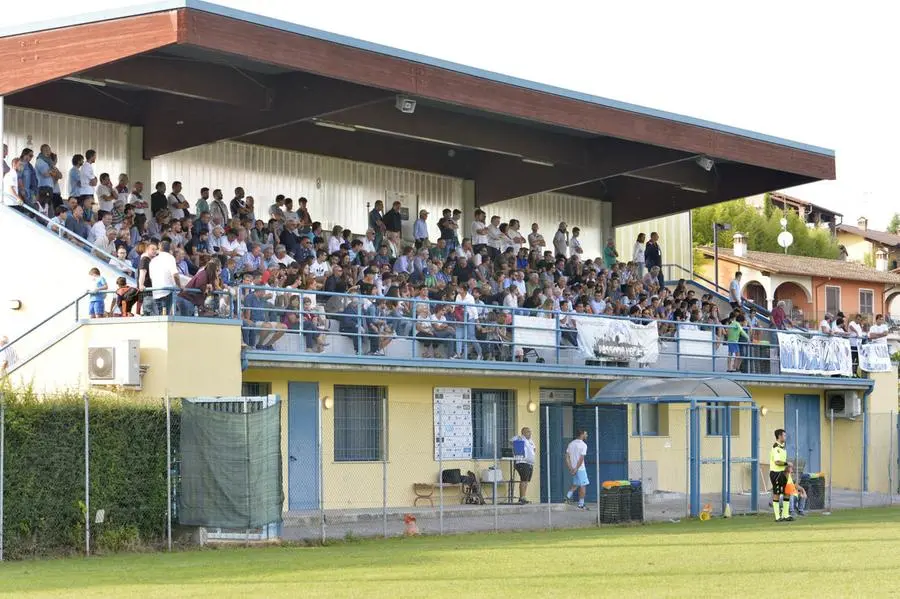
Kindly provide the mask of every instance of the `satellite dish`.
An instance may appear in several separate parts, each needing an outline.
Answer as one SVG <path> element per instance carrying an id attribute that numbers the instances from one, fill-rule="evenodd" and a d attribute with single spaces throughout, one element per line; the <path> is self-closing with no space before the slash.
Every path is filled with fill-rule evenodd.
<path id="1" fill-rule="evenodd" d="M 792 245 L 793 241 L 793 236 L 789 231 L 784 231 L 778 234 L 777 241 L 778 245 L 783 248 L 786 249 Z"/>

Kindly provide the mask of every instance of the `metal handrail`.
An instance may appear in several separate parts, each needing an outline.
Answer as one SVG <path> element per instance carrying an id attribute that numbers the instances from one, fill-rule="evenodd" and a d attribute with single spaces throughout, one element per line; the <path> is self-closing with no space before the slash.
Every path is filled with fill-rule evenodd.
<path id="1" fill-rule="evenodd" d="M 94 254 L 95 253 L 116 263 L 121 263 L 121 261 L 104 250 L 97 247 L 84 238 L 64 226 L 53 223 L 53 226 L 57 228 L 57 236 L 61 238 L 67 238 L 72 241 L 77 241 L 76 246 L 80 245 L 80 249 L 89 253 Z M 24 203 L 20 205 L 44 224 L 43 228 L 49 231 L 52 230 L 45 225 L 50 224 L 51 219 L 46 216 L 27 204 Z M 126 276 L 133 277 L 136 273 L 136 269 L 130 266 L 125 268 L 121 268 L 111 263 L 106 265 Z M 23 218 L 27 218 L 22 214 Z"/>
<path id="2" fill-rule="evenodd" d="M 665 264 L 662 268 L 678 269 L 687 274 L 686 281 L 692 281 L 696 283 L 700 281 L 704 283 L 710 288 L 707 290 L 716 295 L 723 301 L 730 302 L 730 297 L 725 293 L 730 293 L 730 290 L 719 285 L 708 279 L 695 271 L 691 271 L 678 264 Z M 741 298 L 743 305 L 754 309 L 760 315 L 768 320 L 771 314 L 768 309 L 746 298 Z"/>

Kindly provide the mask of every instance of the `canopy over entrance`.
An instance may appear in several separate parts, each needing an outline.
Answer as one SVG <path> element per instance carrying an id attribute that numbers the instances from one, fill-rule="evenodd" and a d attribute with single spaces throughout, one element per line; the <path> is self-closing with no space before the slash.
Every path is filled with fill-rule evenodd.
<path id="1" fill-rule="evenodd" d="M 650 403 L 690 403 L 696 401 L 712 401 L 726 403 L 752 403 L 752 397 L 745 387 L 732 380 L 723 378 L 692 378 L 682 379 L 660 378 L 642 378 L 638 379 L 621 379 L 611 382 L 592 397 L 588 399 L 588 403 L 595 404 Z"/>

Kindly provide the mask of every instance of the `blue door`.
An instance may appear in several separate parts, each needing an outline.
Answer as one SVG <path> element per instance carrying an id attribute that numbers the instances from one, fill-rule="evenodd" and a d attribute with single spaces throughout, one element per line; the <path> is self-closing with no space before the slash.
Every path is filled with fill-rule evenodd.
<path id="1" fill-rule="evenodd" d="M 820 411 L 821 397 L 817 395 L 785 395 L 785 428 L 787 435 L 786 449 L 790 460 L 801 467 L 803 472 L 818 472 L 821 468 L 821 428 Z"/>
<path id="2" fill-rule="evenodd" d="M 599 484 L 606 480 L 622 480 L 628 478 L 627 447 L 627 406 L 598 406 L 599 420 L 599 439 L 595 439 L 595 406 L 550 405 L 549 410 L 541 405 L 541 443 L 549 438 L 549 456 L 550 476 L 547 475 L 548 456 L 544 454 L 540 458 L 541 470 L 541 502 L 558 502 L 563 498 L 571 483 L 571 477 L 566 467 L 565 450 L 579 428 L 588 430 L 588 450 L 585 463 L 590 483 L 586 491 L 586 500 L 595 503 Z M 600 481 L 595 480 L 597 475 L 597 452 L 594 445 L 599 442 Z"/>
<path id="3" fill-rule="evenodd" d="M 290 382 L 288 389 L 289 404 L 288 409 L 288 457 L 289 461 L 288 478 L 288 498 L 289 510 L 307 510 L 319 508 L 320 494 L 319 486 L 321 462 L 319 454 L 319 408 L 318 385 L 314 383 Z"/>

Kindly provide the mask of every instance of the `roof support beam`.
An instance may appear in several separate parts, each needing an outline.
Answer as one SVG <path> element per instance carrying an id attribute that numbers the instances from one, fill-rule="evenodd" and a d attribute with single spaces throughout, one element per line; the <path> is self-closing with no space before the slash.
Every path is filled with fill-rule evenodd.
<path id="1" fill-rule="evenodd" d="M 669 184 L 673 186 L 690 190 L 700 190 L 708 193 L 714 191 L 717 183 L 717 174 L 715 170 L 706 171 L 692 159 L 681 162 L 635 171 L 627 175 L 627 177 Z"/>
<path id="2" fill-rule="evenodd" d="M 288 83 L 275 88 L 276 106 L 270 111 L 256 111 L 190 99 L 165 96 L 149 103 L 145 121 L 144 155 L 146 159 L 187 148 L 250 135 L 317 118 L 323 119 L 347 109 L 382 100 L 386 97 L 386 92 L 335 82 L 317 81 L 310 85 L 300 85 L 295 78 Z"/>
<path id="3" fill-rule="evenodd" d="M 591 156 L 590 140 L 507 122 L 445 110 L 420 103 L 412 114 L 405 114 L 396 109 L 392 100 L 346 111 L 340 115 L 341 122 L 383 134 L 434 142 L 554 163 L 562 163 L 583 167 L 589 164 Z"/>
<path id="4" fill-rule="evenodd" d="M 527 195 L 560 190 L 599 181 L 641 169 L 683 160 L 686 156 L 683 152 L 610 139 L 592 140 L 590 148 L 592 158 L 590 166 L 583 168 L 574 168 L 567 165 L 543 165 L 524 163 L 521 159 L 501 156 L 482 156 L 476 178 L 476 203 L 480 206 Z"/>
<path id="5" fill-rule="evenodd" d="M 656 218 L 681 212 L 720 201 L 715 194 L 700 193 L 684 190 L 669 184 L 622 177 L 608 182 L 608 189 L 612 202 L 612 226 L 619 226 L 651 218 Z"/>
<path id="6" fill-rule="evenodd" d="M 267 78 L 243 74 L 235 68 L 223 65 L 203 63 L 182 59 L 150 55 L 135 57 L 91 69 L 83 73 L 84 77 L 109 83 L 117 83 L 157 92 L 241 106 L 252 111 L 270 108 L 273 100 Z"/>

